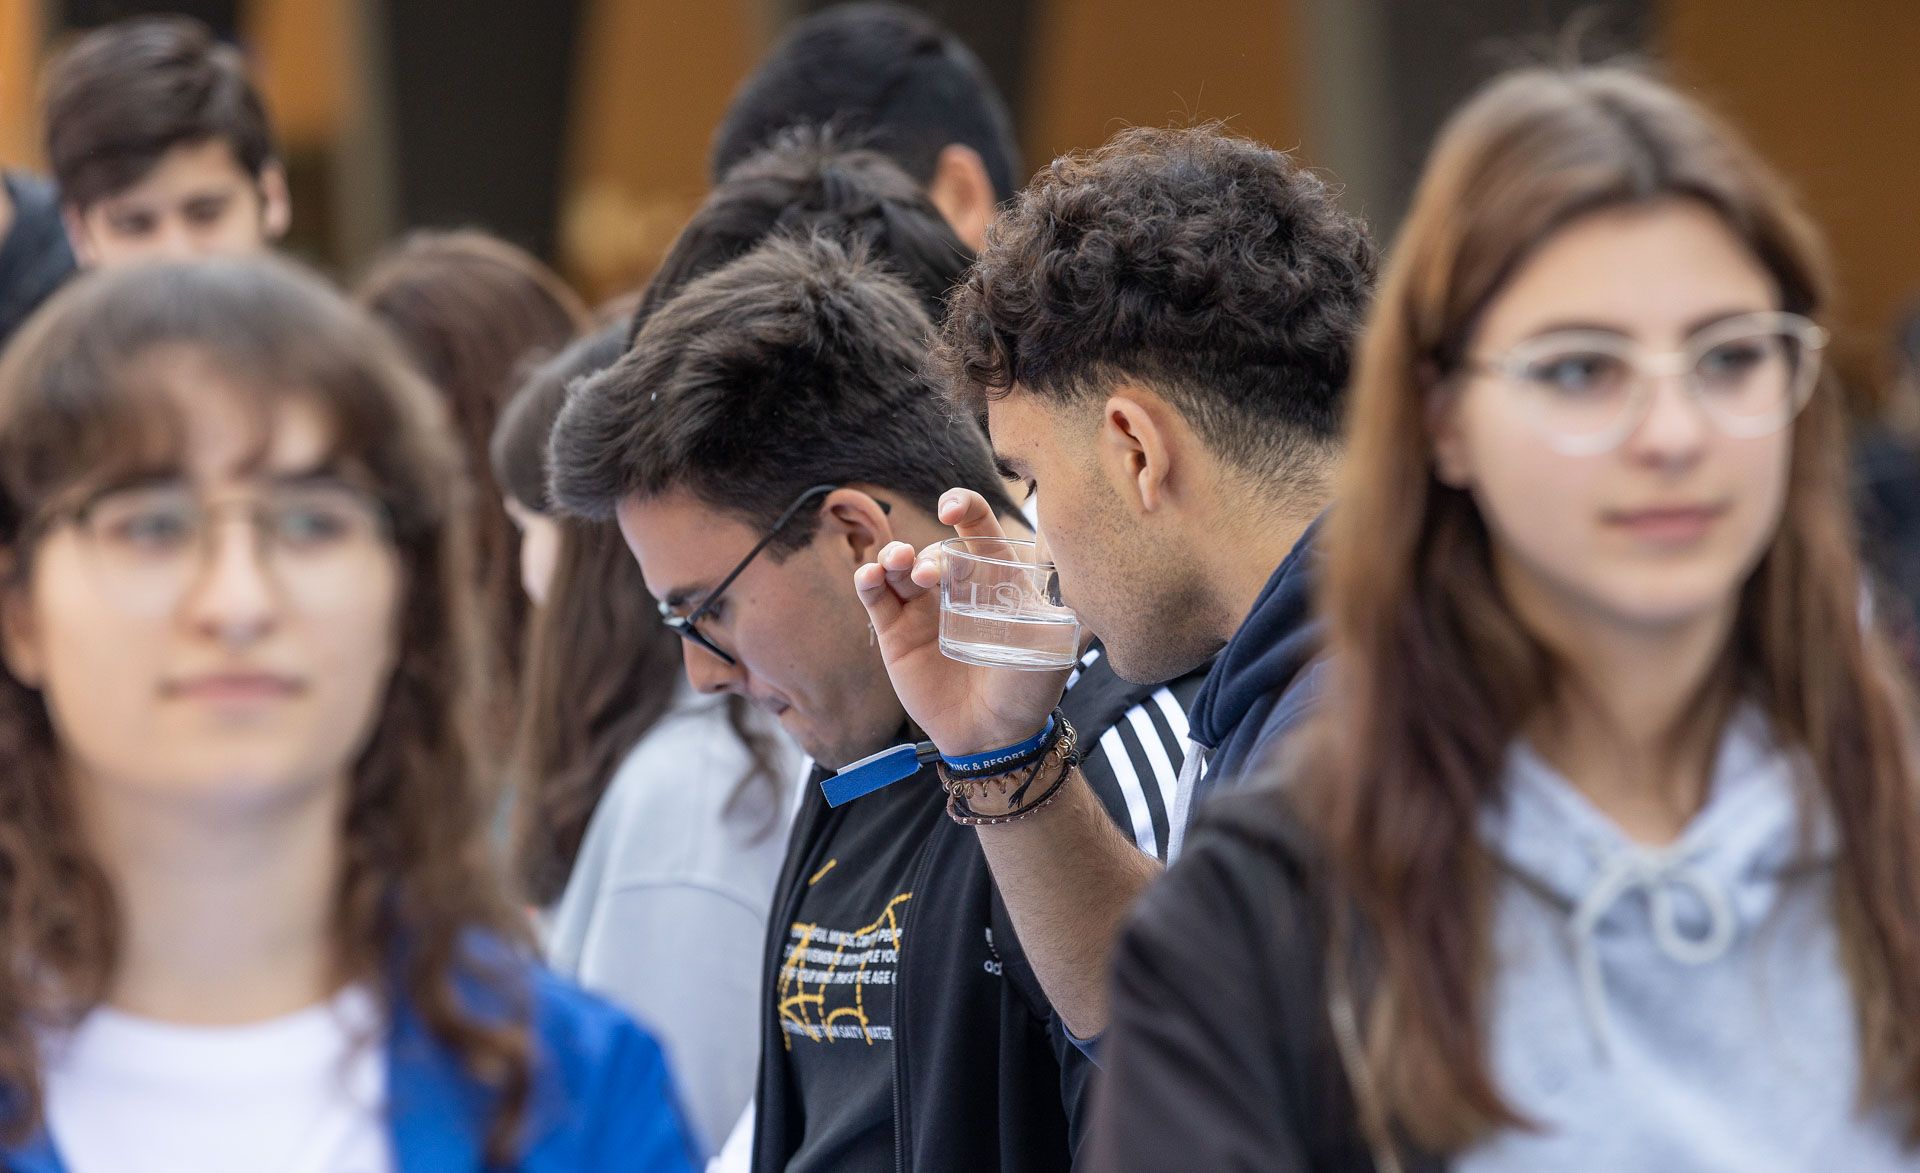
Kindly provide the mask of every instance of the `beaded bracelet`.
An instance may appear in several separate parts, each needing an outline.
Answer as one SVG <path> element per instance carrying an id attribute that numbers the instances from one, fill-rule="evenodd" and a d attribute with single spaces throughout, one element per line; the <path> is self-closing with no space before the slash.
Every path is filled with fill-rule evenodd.
<path id="1" fill-rule="evenodd" d="M 991 826 L 1007 824 L 1027 818 L 1050 805 L 1064 788 L 1078 763 L 1075 757 L 1062 758 L 1060 773 L 1041 797 L 1029 805 L 999 815 L 987 816 L 974 813 L 963 795 L 953 794 L 949 796 L 948 815 L 957 823 L 968 826 Z"/>
<path id="2" fill-rule="evenodd" d="M 1061 732 L 1044 757 L 1027 768 L 1018 786 L 1007 797 L 1015 808 L 999 815 L 980 815 L 973 809 L 972 800 L 983 796 L 990 787 L 1005 795 L 1014 775 L 1010 773 L 986 779 L 955 778 L 941 770 L 942 784 L 949 796 L 948 815 L 961 825 L 988 826 L 1013 822 L 1028 817 L 1054 801 L 1080 762 L 1075 729 L 1061 716 L 1056 719 Z M 1038 799 L 1022 806 L 1027 793 L 1042 775 L 1048 764 L 1056 759 L 1059 764 L 1059 773 Z"/>

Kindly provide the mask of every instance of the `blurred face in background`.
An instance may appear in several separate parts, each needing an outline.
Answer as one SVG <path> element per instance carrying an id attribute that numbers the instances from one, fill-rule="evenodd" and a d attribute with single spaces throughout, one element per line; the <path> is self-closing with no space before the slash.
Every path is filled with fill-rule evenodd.
<path id="1" fill-rule="evenodd" d="M 139 182 L 82 208 L 68 207 L 65 211 L 68 236 L 83 267 L 110 266 L 145 260 L 189 260 L 207 256 L 242 255 L 264 251 L 285 234 L 291 215 L 285 174 L 279 164 L 269 162 L 258 177 L 248 172 L 225 140 L 216 138 L 172 147 Z"/>
<path id="2" fill-rule="evenodd" d="M 403 572 L 377 503 L 327 463 L 331 425 L 313 401 L 298 396 L 268 415 L 246 402 L 251 393 L 189 353 L 156 364 L 177 406 L 183 437 L 177 460 L 156 475 L 92 493 L 53 512 L 5 600 L 5 651 L 10 671 L 41 693 L 55 727 L 61 754 L 84 793 L 212 809 L 251 810 L 338 791 L 372 733 L 396 659 Z"/>
<path id="3" fill-rule="evenodd" d="M 503 499 L 505 511 L 515 524 L 520 536 L 519 551 L 522 588 L 535 607 L 544 606 L 549 595 L 559 554 L 561 532 L 559 523 L 551 517 L 524 506 L 510 496 Z"/>

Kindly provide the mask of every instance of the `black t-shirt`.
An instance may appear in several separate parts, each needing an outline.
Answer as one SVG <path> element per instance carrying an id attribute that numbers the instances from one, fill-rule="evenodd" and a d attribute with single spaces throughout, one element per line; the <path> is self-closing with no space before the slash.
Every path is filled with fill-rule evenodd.
<path id="1" fill-rule="evenodd" d="M 948 820 L 935 771 L 926 771 L 836 809 L 824 805 L 817 770 L 803 795 L 769 917 L 753 1166 L 757 1173 L 910 1170 L 920 1173 L 1067 1173 L 1079 1139 L 1092 1063 L 1068 1037 L 1024 955 L 974 830 Z M 1061 705 L 1081 734 L 1087 781 L 1143 853 L 1162 854 L 1186 733 L 1184 705 L 1200 685 L 1201 672 L 1164 687 L 1129 685 L 1117 679 L 1096 648 L 1085 656 Z M 871 968 L 893 964 L 884 987 L 875 972 L 844 974 L 853 952 Z M 846 942 L 883 950 L 900 933 L 891 957 Z M 844 954 L 812 952 L 825 939 Z M 893 743 L 914 739 L 903 729 Z"/>
<path id="2" fill-rule="evenodd" d="M 48 181 L 17 173 L 6 173 L 2 178 L 13 209 L 13 221 L 0 245 L 0 348 L 4 346 L 19 326 L 74 270 L 74 261 L 60 216 L 57 193 Z"/>
<path id="3" fill-rule="evenodd" d="M 944 796 L 931 768 L 849 805 L 810 861 L 797 911 L 789 927 L 771 995 L 783 1042 L 783 1055 L 803 1118 L 800 1144 L 787 1166 L 788 1173 L 862 1173 L 894 1169 L 895 993 L 901 955 L 913 945 L 912 918 L 917 865 L 944 810 Z"/>

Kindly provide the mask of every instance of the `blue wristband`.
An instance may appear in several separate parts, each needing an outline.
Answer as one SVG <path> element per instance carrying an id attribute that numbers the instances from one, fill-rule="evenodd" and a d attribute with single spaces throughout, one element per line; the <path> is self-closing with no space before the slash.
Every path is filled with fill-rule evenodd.
<path id="1" fill-rule="evenodd" d="M 1031 759 L 1046 745 L 1056 729 L 1056 719 L 1050 714 L 1043 729 L 1031 738 L 1016 745 L 983 753 L 956 757 L 941 756 L 949 771 L 959 774 L 992 775 Z"/>

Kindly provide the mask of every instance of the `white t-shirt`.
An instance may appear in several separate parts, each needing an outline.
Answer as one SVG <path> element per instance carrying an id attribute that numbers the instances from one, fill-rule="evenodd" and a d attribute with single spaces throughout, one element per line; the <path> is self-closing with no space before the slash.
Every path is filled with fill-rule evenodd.
<path id="1" fill-rule="evenodd" d="M 352 986 L 331 1001 L 280 1018 L 237 1027 L 183 1026 L 139 1018 L 103 1006 L 89 1014 L 71 1034 L 45 1040 L 47 1129 L 70 1173 L 391 1173 L 395 1166 L 385 1119 L 386 1067 L 379 1006 L 366 989 Z"/>

